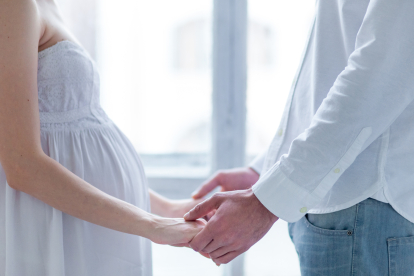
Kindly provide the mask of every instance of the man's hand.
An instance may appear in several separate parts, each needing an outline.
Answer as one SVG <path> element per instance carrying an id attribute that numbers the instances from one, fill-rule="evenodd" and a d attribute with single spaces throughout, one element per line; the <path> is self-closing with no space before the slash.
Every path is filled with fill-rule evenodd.
<path id="1" fill-rule="evenodd" d="M 266 234 L 278 218 L 265 208 L 256 197 L 251 189 L 247 190 L 221 193 L 217 193 L 209 199 L 199 204 L 183 217 L 187 220 L 194 220 L 204 216 L 213 210 L 217 209 L 216 214 L 212 217 L 203 230 L 196 235 L 190 243 L 191 247 L 198 252 L 208 253 L 213 260 L 218 265 L 227 263 L 246 251 Z"/>
<path id="2" fill-rule="evenodd" d="M 251 188 L 259 179 L 259 174 L 252 169 L 247 167 L 239 168 L 219 171 L 212 176 L 212 177 L 202 184 L 200 188 L 191 195 L 195 199 L 201 198 L 205 196 L 214 189 L 220 185 L 222 192 L 226 191 L 243 190 Z"/>

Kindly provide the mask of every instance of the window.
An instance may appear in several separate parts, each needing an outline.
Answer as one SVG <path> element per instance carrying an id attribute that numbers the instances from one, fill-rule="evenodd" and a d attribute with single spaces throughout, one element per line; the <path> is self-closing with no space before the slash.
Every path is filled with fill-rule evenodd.
<path id="1" fill-rule="evenodd" d="M 210 62 L 211 48 L 211 16 L 212 4 L 211 0 L 201 0 L 196 2 L 187 0 L 171 1 L 164 0 L 146 1 L 124 1 L 102 1 L 99 8 L 100 13 L 99 20 L 100 24 L 99 35 L 98 60 L 101 66 L 102 104 L 109 115 L 127 135 L 141 155 L 148 174 L 158 176 L 162 174 L 178 176 L 189 172 L 196 176 L 205 175 L 208 171 L 207 154 L 210 150 L 210 138 L 209 131 L 211 112 L 211 66 Z"/>
<path id="2" fill-rule="evenodd" d="M 292 81 L 298 67 L 313 13 L 314 0 L 197 0 L 155 0 L 151 1 L 139 0 L 57 0 L 70 28 L 96 61 L 101 72 L 101 103 L 106 111 L 132 142 L 141 156 L 152 188 L 172 198 L 186 198 L 214 169 L 242 166 L 267 148 L 277 128 Z M 218 268 L 210 261 L 196 254 L 192 250 L 153 245 L 154 275 L 194 275 L 194 270 L 199 275 L 251 276 L 256 275 L 299 275 L 298 262 L 293 246 L 288 237 L 286 223 L 278 222 L 264 238 L 248 252 L 228 265 Z M 276 264 L 277 259 L 285 261 Z"/>
<path id="3" fill-rule="evenodd" d="M 247 153 L 254 156 L 266 149 L 276 132 L 292 82 L 297 71 L 313 17 L 315 1 L 303 0 L 255 0 L 249 2 L 249 19 L 252 24 L 249 26 L 248 55 L 248 88 L 247 92 L 248 124 L 257 137 L 251 136 L 247 143 Z"/>

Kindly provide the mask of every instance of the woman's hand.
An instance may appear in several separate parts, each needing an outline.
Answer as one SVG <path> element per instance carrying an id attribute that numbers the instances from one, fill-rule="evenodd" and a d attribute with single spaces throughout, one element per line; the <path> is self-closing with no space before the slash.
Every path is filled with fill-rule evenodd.
<path id="1" fill-rule="evenodd" d="M 230 191 L 241 190 L 245 190 L 251 188 L 258 180 L 260 176 L 256 171 L 251 168 L 247 167 L 237 168 L 219 171 L 215 173 L 212 177 L 205 182 L 193 193 L 192 197 L 195 199 L 203 198 L 217 187 L 221 186 L 221 192 Z"/>
<path id="2" fill-rule="evenodd" d="M 149 191 L 151 203 L 151 209 L 152 213 L 162 217 L 175 218 L 181 218 L 198 204 L 204 201 L 204 199 L 200 199 L 194 200 L 195 199 L 172 200 L 164 197 L 154 191 L 150 189 Z M 215 214 L 214 210 L 203 218 L 207 221 Z"/>
<path id="3" fill-rule="evenodd" d="M 154 223 L 152 232 L 150 238 L 152 242 L 159 244 L 165 244 L 177 246 L 188 246 L 188 245 L 194 237 L 197 234 L 203 229 L 206 224 L 204 220 L 200 219 L 195 221 L 187 222 L 183 219 L 179 218 L 170 218 L 154 217 Z"/>
<path id="4" fill-rule="evenodd" d="M 165 212 L 164 217 L 177 218 L 181 218 L 198 204 L 204 201 L 204 199 L 200 199 L 196 200 L 192 199 L 184 199 L 182 200 L 168 200 L 167 206 Z"/>
<path id="5" fill-rule="evenodd" d="M 178 217 L 182 217 L 188 212 L 193 209 L 196 205 L 204 201 L 204 199 L 196 199 L 198 200 L 190 199 L 185 199 L 183 200 L 169 200 L 169 205 L 170 207 L 165 216 L 168 217 L 174 218 Z M 214 215 L 216 211 L 214 210 L 202 218 L 208 222 L 210 218 Z"/>
<path id="6" fill-rule="evenodd" d="M 194 199 L 172 200 L 167 198 L 161 195 L 150 189 L 149 191 L 151 204 L 151 209 L 152 213 L 162 217 L 177 218 L 181 218 L 189 211 L 205 199 Z"/>

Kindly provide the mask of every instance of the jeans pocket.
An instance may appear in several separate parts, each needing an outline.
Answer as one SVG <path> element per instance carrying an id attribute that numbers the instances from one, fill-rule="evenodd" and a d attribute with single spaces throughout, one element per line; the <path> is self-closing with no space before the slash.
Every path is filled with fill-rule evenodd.
<path id="1" fill-rule="evenodd" d="M 414 236 L 409 236 L 411 237 L 391 238 L 387 239 L 388 248 L 389 266 L 389 276 L 414 276 Z"/>
<path id="2" fill-rule="evenodd" d="M 335 221 L 330 218 L 329 218 L 324 215 L 317 215 L 307 214 L 304 218 L 304 222 L 308 229 L 314 232 L 315 233 L 328 236 L 351 236 L 353 235 L 353 231 L 351 227 L 350 226 L 346 227 L 348 229 L 342 229 L 345 227 L 339 227 L 335 225 Z M 311 216 L 311 218 L 308 217 Z"/>
<path id="3" fill-rule="evenodd" d="M 339 276 L 351 274 L 353 237 L 348 235 L 348 230 L 334 230 L 321 228 L 311 223 L 306 216 L 299 221 L 291 225 L 290 226 L 291 233 L 300 262 L 302 276 L 326 276 L 337 275 Z"/>

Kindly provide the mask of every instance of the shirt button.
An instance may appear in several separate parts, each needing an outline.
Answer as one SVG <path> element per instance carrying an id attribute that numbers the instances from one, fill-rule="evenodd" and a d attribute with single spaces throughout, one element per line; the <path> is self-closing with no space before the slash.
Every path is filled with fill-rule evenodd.
<path id="1" fill-rule="evenodd" d="M 302 213 L 306 213 L 307 211 L 307 207 L 304 207 L 300 209 L 301 214 Z"/>
<path id="2" fill-rule="evenodd" d="M 283 134 L 283 129 L 279 129 L 278 134 L 278 136 L 282 136 Z"/>
<path id="3" fill-rule="evenodd" d="M 334 173 L 340 173 L 341 170 L 338 168 L 337 167 L 334 171 Z"/>

